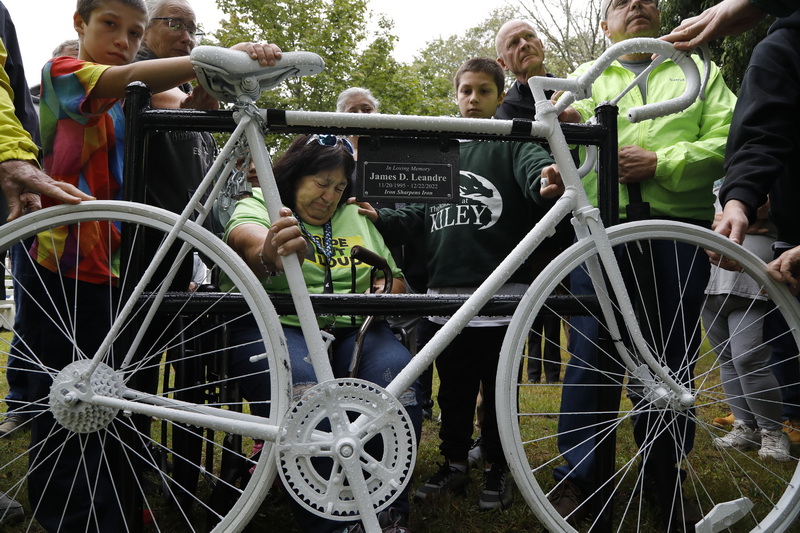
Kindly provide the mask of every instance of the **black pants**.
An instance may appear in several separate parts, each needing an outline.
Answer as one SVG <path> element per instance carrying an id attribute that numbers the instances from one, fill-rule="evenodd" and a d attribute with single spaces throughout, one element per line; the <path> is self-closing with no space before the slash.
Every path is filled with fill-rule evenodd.
<path id="1" fill-rule="evenodd" d="M 435 361 L 440 381 L 438 400 L 442 417 L 439 435 L 441 440 L 440 449 L 443 456 L 452 462 L 465 462 L 472 443 L 473 426 L 478 390 L 483 385 L 484 416 L 481 427 L 482 446 L 488 462 L 506 464 L 499 437 L 495 404 L 495 382 L 500 350 L 507 327 L 468 327 L 460 332 Z"/>

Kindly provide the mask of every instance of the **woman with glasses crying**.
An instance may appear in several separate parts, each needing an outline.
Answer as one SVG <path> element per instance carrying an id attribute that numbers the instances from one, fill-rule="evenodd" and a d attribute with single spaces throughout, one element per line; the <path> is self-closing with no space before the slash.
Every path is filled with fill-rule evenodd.
<path id="1" fill-rule="evenodd" d="M 266 291 L 272 293 L 290 292 L 283 270 L 283 257 L 297 253 L 302 263 L 302 272 L 310 293 L 372 293 L 370 269 L 367 264 L 356 262 L 355 287 L 352 283 L 350 249 L 358 244 L 387 259 L 393 275 L 392 292 L 404 292 L 402 273 L 397 267 L 379 232 L 367 218 L 360 215 L 357 206 L 344 203 L 351 194 L 354 163 L 352 146 L 346 138 L 329 135 L 301 135 L 295 139 L 273 169 L 283 205 L 280 220 L 270 221 L 260 188 L 254 188 L 252 197 L 238 201 L 223 238 L 238 253 L 261 280 Z M 254 322 L 240 320 L 232 329 L 232 374 L 238 377 L 242 392 L 254 414 L 267 414 L 268 406 L 258 401 L 269 397 L 269 382 L 256 370 L 267 371 L 265 358 L 253 364 L 249 358 L 264 352 L 259 331 Z M 372 323 L 365 337 L 356 377 L 385 387 L 411 360 L 411 352 L 394 336 L 385 320 Z M 319 327 L 335 335 L 330 349 L 334 375 L 339 378 L 349 376 L 356 336 L 364 317 L 346 316 L 318 316 Z M 308 357 L 308 350 L 296 316 L 282 316 L 281 320 L 288 345 L 295 399 L 318 382 Z M 347 524 L 327 520 L 297 507 L 296 517 L 303 531 L 314 533 L 350 532 L 363 531 L 361 524 Z M 384 531 L 407 532 L 408 497 L 402 493 L 393 505 L 378 516 Z M 408 411 L 418 439 L 421 427 L 421 409 L 418 403 L 418 383 L 398 398 Z M 320 460 L 316 468 L 322 472 L 331 467 Z M 222 291 L 230 288 L 227 279 L 220 283 Z"/>

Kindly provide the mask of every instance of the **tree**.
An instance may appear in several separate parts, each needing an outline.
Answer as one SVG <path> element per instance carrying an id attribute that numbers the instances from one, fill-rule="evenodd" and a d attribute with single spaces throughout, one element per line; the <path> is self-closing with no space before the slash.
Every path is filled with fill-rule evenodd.
<path id="1" fill-rule="evenodd" d="M 411 66 L 412 74 L 418 78 L 423 97 L 417 104 L 416 114 L 427 115 L 457 115 L 458 111 L 454 96 L 453 78 L 459 67 L 468 59 L 475 57 L 485 57 L 496 58 L 495 37 L 501 25 L 506 21 L 516 16 L 516 11 L 510 7 L 495 9 L 485 21 L 472 28 L 467 29 L 463 34 L 437 38 L 428 42 L 415 58 Z"/>
<path id="2" fill-rule="evenodd" d="M 218 6 L 228 16 L 215 36 L 224 47 L 245 40 L 267 41 L 275 43 L 286 51 L 307 50 L 319 54 L 325 61 L 326 69 L 316 76 L 289 80 L 278 90 L 264 94 L 259 102 L 261 106 L 277 108 L 334 111 L 336 98 L 341 91 L 353 85 L 364 85 L 384 95 L 384 85 L 397 78 L 401 66 L 391 57 L 396 37 L 391 34 L 392 22 L 384 19 L 379 20 L 379 29 L 372 34 L 368 30 L 369 13 L 366 0 L 278 0 L 267 2 L 260 0 L 217 0 Z"/>
<path id="3" fill-rule="evenodd" d="M 548 71 L 558 76 L 566 76 L 582 63 L 595 59 L 606 49 L 607 43 L 599 25 L 601 4 L 603 0 L 519 0 L 518 9 L 522 17 L 530 21 L 545 44 L 546 57 L 545 62 Z"/>

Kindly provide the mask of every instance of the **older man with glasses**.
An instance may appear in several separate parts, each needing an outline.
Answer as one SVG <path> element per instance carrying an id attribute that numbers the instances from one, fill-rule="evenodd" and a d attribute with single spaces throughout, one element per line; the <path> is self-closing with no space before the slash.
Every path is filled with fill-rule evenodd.
<path id="1" fill-rule="evenodd" d="M 213 163 L 217 149 L 213 137 L 207 133 L 184 131 L 165 131 L 152 134 L 149 138 L 145 174 L 147 185 L 145 202 L 179 214 Z M 187 0 L 156 0 L 148 5 L 151 17 L 145 31 L 142 46 L 137 56 L 137 61 L 161 58 L 188 56 L 204 33 L 198 28 L 194 11 Z M 188 83 L 177 88 L 153 96 L 153 108 L 164 108 L 218 109 L 218 103 L 200 86 L 192 88 Z M 173 284 L 173 290 L 186 290 L 191 280 L 192 262 L 190 258 L 185 261 Z"/>
<path id="2" fill-rule="evenodd" d="M 677 65 L 669 59 L 635 82 L 636 77 L 652 65 L 650 53 L 625 55 L 610 65 L 594 83 L 592 97 L 577 102 L 560 118 L 579 123 L 592 117 L 597 106 L 616 97 L 633 82 L 634 88 L 619 100 L 619 215 L 621 220 L 670 219 L 710 227 L 714 216 L 713 182 L 723 176 L 723 158 L 735 100 L 716 66 L 712 64 L 704 102 L 699 100 L 681 113 L 633 124 L 624 119 L 629 108 L 672 98 L 684 92 L 684 76 Z M 602 479 L 595 466 L 605 461 L 595 452 L 608 434 L 603 421 L 609 414 L 598 409 L 600 391 L 621 397 L 621 385 L 609 386 L 600 371 L 598 339 L 605 336 L 602 325 L 591 316 L 572 317 L 569 350 L 571 357 L 564 374 L 558 446 L 567 464 L 553 470 L 558 485 L 549 497 L 557 511 L 575 525 L 589 515 L 591 495 L 610 480 Z M 667 251 L 663 243 L 653 243 L 651 254 L 661 290 L 657 295 L 644 295 L 642 304 L 658 306 L 645 312 L 642 327 L 660 361 L 676 372 L 676 377 L 686 383 L 691 383 L 693 368 L 688 359 L 699 349 L 699 326 L 704 292 L 709 276 L 708 260 L 701 251 L 679 247 Z M 667 527 L 692 529 L 702 515 L 680 488 L 684 476 L 679 464 L 693 447 L 695 427 L 691 415 L 671 418 L 657 416 L 659 409 L 651 409 L 632 380 L 625 386 L 628 397 L 642 414 L 634 418 L 634 434 L 640 455 L 638 489 L 649 504 L 658 510 Z M 657 37 L 661 23 L 657 0 L 604 0 L 601 12 L 601 29 L 613 44 L 633 37 Z M 577 269 L 570 279 L 573 294 L 592 294 L 592 285 L 586 274 Z M 597 173 L 591 172 L 583 181 L 590 199 L 597 205 Z M 668 290 L 663 280 L 682 278 L 686 291 Z M 680 326 L 665 323 L 678 315 L 683 320 Z M 586 63 L 575 71 L 576 77 L 592 65 Z M 620 259 L 620 264 L 630 264 L 632 257 Z"/>

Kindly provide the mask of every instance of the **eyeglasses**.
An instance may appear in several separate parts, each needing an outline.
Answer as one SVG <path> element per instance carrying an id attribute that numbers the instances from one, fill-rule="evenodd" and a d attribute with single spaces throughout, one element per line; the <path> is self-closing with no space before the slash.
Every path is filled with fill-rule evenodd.
<path id="1" fill-rule="evenodd" d="M 617 10 L 626 9 L 629 5 L 632 0 L 611 0 L 608 5 L 605 12 L 606 16 L 607 16 L 609 10 Z M 640 0 L 640 3 L 646 5 L 653 5 L 658 8 L 658 0 Z"/>
<path id="2" fill-rule="evenodd" d="M 177 18 L 165 17 L 154 17 L 150 20 L 165 20 L 168 28 L 172 31 L 176 32 L 185 30 L 192 38 L 204 36 L 205 32 L 194 25 L 190 25 Z"/>
<path id="3" fill-rule="evenodd" d="M 312 143 L 315 139 L 320 145 L 328 147 L 335 147 L 340 141 L 350 156 L 354 155 L 354 150 L 353 146 L 347 138 L 329 134 L 315 134 L 310 136 L 305 145 Z"/>

